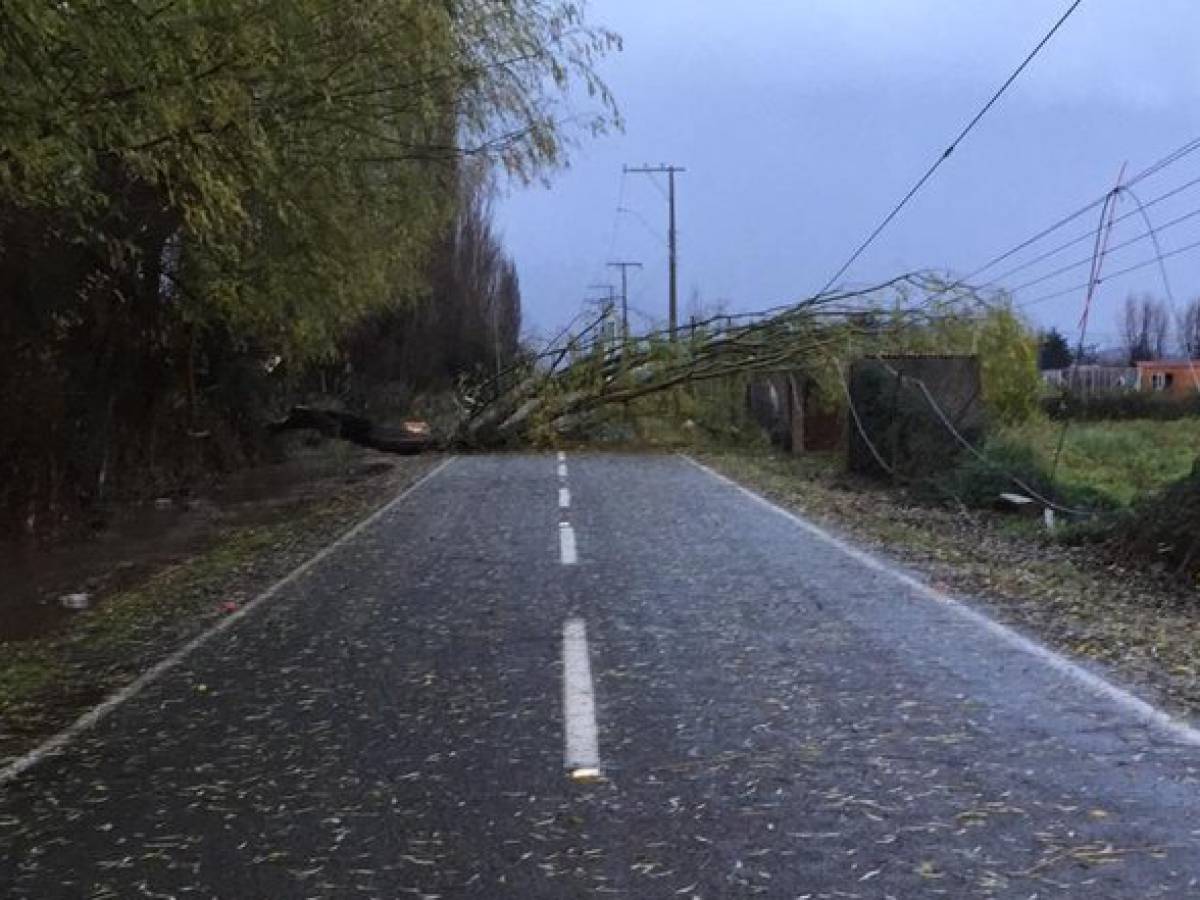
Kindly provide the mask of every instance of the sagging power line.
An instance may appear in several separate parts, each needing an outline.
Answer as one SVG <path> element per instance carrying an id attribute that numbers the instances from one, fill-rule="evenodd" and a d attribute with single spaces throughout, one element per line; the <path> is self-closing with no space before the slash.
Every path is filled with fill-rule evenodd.
<path id="1" fill-rule="evenodd" d="M 818 297 L 828 291 L 873 243 L 950 157 L 958 146 L 971 132 L 1080 6 L 1084 0 L 1074 0 L 1053 26 L 983 106 L 962 129 L 934 162 L 817 293 Z"/>

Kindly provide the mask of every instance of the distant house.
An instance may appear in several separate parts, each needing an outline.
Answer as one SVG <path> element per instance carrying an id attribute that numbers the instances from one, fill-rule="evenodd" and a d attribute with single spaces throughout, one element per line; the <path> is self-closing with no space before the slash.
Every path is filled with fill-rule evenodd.
<path id="1" fill-rule="evenodd" d="M 1137 363 L 1138 383 L 1139 390 L 1165 393 L 1175 397 L 1186 397 L 1200 390 L 1200 361 L 1176 360 L 1160 360 Z"/>
<path id="2" fill-rule="evenodd" d="M 1139 383 L 1139 373 L 1137 368 L 1109 365 L 1086 364 L 1067 368 L 1042 371 L 1043 380 L 1049 385 L 1085 397 L 1097 394 L 1137 390 Z"/>

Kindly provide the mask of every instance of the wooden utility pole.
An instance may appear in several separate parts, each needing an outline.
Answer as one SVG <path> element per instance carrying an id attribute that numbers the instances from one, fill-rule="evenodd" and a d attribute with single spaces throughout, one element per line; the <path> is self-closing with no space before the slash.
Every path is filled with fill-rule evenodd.
<path id="1" fill-rule="evenodd" d="M 668 203 L 669 204 L 669 331 L 671 340 L 675 340 L 678 322 L 677 280 L 677 240 L 676 217 L 676 188 L 675 175 L 687 171 L 681 167 L 663 164 L 658 166 L 624 167 L 624 172 L 628 174 L 667 174 L 669 181 Z"/>
<path id="2" fill-rule="evenodd" d="M 618 261 L 606 263 L 610 267 L 620 269 L 621 273 L 622 332 L 623 339 L 628 340 L 630 335 L 628 316 L 628 293 L 627 272 L 628 268 L 642 268 L 642 264 L 638 262 Z"/>

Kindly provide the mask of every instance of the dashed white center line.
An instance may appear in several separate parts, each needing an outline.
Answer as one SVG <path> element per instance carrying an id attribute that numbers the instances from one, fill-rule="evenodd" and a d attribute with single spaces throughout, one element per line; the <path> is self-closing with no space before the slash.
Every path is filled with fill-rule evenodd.
<path id="1" fill-rule="evenodd" d="M 585 623 L 578 618 L 565 621 L 563 631 L 564 763 L 572 779 L 583 780 L 599 778 L 600 770 L 595 704 Z"/>
<path id="2" fill-rule="evenodd" d="M 564 479 L 568 477 L 568 471 L 567 466 L 565 462 L 559 462 L 557 469 L 559 479 Z"/>
<path id="3" fill-rule="evenodd" d="M 566 451 L 558 451 L 557 458 L 558 462 L 566 462 Z"/>
<path id="4" fill-rule="evenodd" d="M 559 529 L 560 557 L 562 565 L 574 565 L 578 562 L 575 531 L 569 523 L 562 522 Z"/>
<path id="5" fill-rule="evenodd" d="M 569 509 L 571 504 L 571 494 L 569 488 L 565 487 L 560 487 L 558 497 L 559 497 L 558 504 L 560 509 Z"/>

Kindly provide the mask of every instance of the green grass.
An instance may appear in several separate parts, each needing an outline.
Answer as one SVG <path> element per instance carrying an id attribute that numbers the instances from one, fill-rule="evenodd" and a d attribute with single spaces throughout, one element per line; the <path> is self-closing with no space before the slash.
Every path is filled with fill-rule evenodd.
<path id="1" fill-rule="evenodd" d="M 1058 479 L 1066 487 L 1099 491 L 1125 506 L 1187 475 L 1200 453 L 1200 417 L 1172 421 L 1140 420 L 1070 423 L 1059 465 Z M 1031 446 L 1049 470 L 1062 428 L 1061 423 L 1040 419 L 1007 430 L 1002 438 Z"/>

